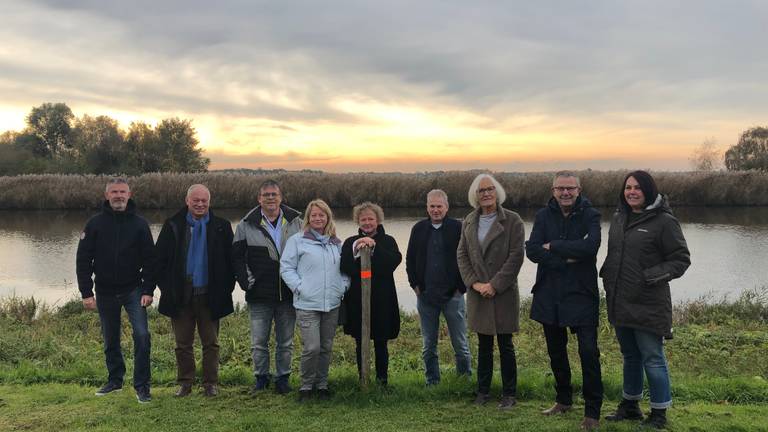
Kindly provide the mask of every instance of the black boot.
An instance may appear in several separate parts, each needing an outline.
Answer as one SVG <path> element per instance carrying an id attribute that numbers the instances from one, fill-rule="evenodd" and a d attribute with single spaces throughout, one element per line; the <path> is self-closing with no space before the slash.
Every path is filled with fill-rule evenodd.
<path id="1" fill-rule="evenodd" d="M 611 421 L 634 420 L 639 420 L 643 419 L 643 415 L 639 405 L 639 401 L 633 400 L 622 399 L 614 413 L 605 417 L 606 420 Z"/>
<path id="2" fill-rule="evenodd" d="M 643 425 L 659 429 L 665 429 L 667 422 L 666 413 L 666 409 L 653 409 L 652 407 L 650 415 L 643 421 Z"/>

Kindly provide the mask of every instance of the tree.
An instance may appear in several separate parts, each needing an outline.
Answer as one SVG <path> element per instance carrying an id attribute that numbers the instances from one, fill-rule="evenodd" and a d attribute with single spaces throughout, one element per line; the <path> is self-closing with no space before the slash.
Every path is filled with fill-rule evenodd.
<path id="1" fill-rule="evenodd" d="M 102 174 L 136 171 L 130 169 L 132 160 L 130 153 L 124 143 L 123 133 L 119 128 L 117 121 L 107 116 L 92 117 L 87 114 L 76 120 L 72 135 L 73 146 L 76 157 L 85 167 L 87 172 Z"/>
<path id="2" fill-rule="evenodd" d="M 159 155 L 161 150 L 161 146 L 156 132 L 147 124 L 143 122 L 132 122 L 126 135 L 125 142 L 132 156 L 135 166 L 139 172 L 160 172 L 162 169 L 162 164 Z"/>
<path id="3" fill-rule="evenodd" d="M 725 165 L 728 170 L 748 170 L 752 169 L 763 170 L 768 170 L 768 128 L 764 127 L 754 127 L 744 132 L 743 132 L 737 144 L 731 147 L 725 154 Z"/>
<path id="4" fill-rule="evenodd" d="M 721 158 L 721 153 L 717 146 L 717 141 L 713 138 L 708 138 L 703 141 L 694 151 L 689 159 L 692 169 L 696 171 L 711 171 L 717 169 L 720 164 Z"/>
<path id="5" fill-rule="evenodd" d="M 191 124 L 191 120 L 182 120 L 178 118 L 162 120 L 157 126 L 155 131 L 160 144 L 160 155 L 162 162 L 162 170 L 172 172 L 191 172 L 206 171 L 211 160 L 202 156 L 202 149 L 197 148 L 199 143 L 196 137 L 196 132 Z"/>
<path id="6" fill-rule="evenodd" d="M 30 143 L 34 145 L 30 150 L 36 155 L 51 158 L 57 157 L 64 151 L 70 148 L 69 136 L 74 115 L 69 107 L 63 103 L 45 103 L 32 109 L 26 118 L 29 133 L 35 137 L 37 141 Z"/>

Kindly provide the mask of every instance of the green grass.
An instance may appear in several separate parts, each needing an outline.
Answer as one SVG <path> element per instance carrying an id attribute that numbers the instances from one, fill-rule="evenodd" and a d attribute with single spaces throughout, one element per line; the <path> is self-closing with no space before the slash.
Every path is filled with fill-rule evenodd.
<path id="1" fill-rule="evenodd" d="M 419 324 L 416 316 L 404 313 L 400 337 L 390 343 L 390 388 L 384 391 L 375 386 L 367 394 L 358 390 L 352 339 L 338 332 L 335 342 L 330 381 L 334 394 L 332 401 L 297 404 L 294 394 L 282 397 L 268 391 L 254 398 L 247 393 L 252 383 L 248 313 L 242 309 L 222 321 L 220 338 L 222 395 L 210 400 L 198 395 L 180 401 L 173 398 L 175 375 L 174 342 L 169 320 L 150 308 L 150 325 L 152 336 L 152 377 L 154 401 L 148 406 L 137 405 L 131 385 L 131 339 L 126 317 L 123 339 L 128 368 L 125 391 L 97 399 L 93 393 L 106 377 L 97 314 L 83 311 L 78 299 L 55 310 L 33 301 L 13 298 L 0 301 L 0 430 L 204 430 L 442 430 L 575 430 L 581 418 L 581 407 L 561 418 L 542 418 L 537 412 L 551 404 L 555 396 L 541 326 L 526 318 L 530 304 L 524 301 L 520 333 L 515 336 L 518 365 L 518 395 L 520 406 L 505 414 L 491 406 L 478 408 L 469 404 L 476 382 L 453 375 L 453 356 L 444 324 L 439 349 L 444 380 L 435 388 L 424 388 Z M 768 430 L 768 303 L 765 289 L 748 292 L 735 301 L 697 301 L 675 308 L 675 338 L 666 345 L 672 378 L 675 406 L 670 412 L 671 430 L 709 431 Z M 606 400 L 603 412 L 611 411 L 621 396 L 621 357 L 604 309 L 599 335 Z M 576 394 L 580 392 L 580 372 L 573 338 L 570 348 Z M 634 431 L 636 424 L 609 425 L 604 422 L 601 430 Z M 296 388 L 300 342 L 296 339 L 292 383 Z M 497 374 L 491 393 L 498 395 L 501 388 Z M 475 354 L 476 338 L 471 336 L 471 349 Z"/>

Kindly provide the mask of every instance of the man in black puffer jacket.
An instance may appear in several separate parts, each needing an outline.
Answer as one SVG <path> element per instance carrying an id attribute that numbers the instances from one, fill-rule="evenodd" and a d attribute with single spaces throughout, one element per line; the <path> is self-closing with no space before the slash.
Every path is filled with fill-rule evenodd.
<path id="1" fill-rule="evenodd" d="M 107 184 L 102 211 L 90 219 L 81 234 L 76 257 L 76 273 L 84 307 L 89 310 L 98 309 L 104 341 L 108 380 L 96 393 L 98 397 L 122 389 L 125 367 L 120 345 L 121 325 L 121 309 L 125 308 L 132 327 L 134 347 L 134 385 L 139 403 L 151 402 L 150 389 L 150 339 L 146 309 L 153 301 L 154 282 L 151 274 L 155 264 L 154 245 L 147 221 L 135 213 L 135 205 L 131 198 L 130 189 L 125 179 L 115 178 Z M 93 290 L 94 284 L 93 275 L 95 275 L 95 297 Z"/>
<path id="2" fill-rule="evenodd" d="M 568 328 L 577 335 L 583 378 L 583 394 L 585 402 L 585 411 L 581 429 L 590 430 L 598 428 L 603 395 L 597 338 L 599 299 L 597 280 L 596 257 L 601 241 L 600 214 L 585 197 L 580 196 L 580 183 L 578 177 L 572 172 L 563 171 L 556 174 L 553 183 L 553 196 L 546 207 L 538 212 L 526 249 L 527 257 L 538 265 L 536 282 L 533 288 L 533 300 L 530 317 L 543 325 L 551 365 L 556 384 L 556 404 L 541 414 L 550 415 L 563 413 L 571 409 L 573 403 L 570 368 L 567 350 Z"/>

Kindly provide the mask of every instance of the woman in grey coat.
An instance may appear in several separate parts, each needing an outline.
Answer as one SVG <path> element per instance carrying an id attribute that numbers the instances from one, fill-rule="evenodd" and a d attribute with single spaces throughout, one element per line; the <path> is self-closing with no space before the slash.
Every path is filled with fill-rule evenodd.
<path id="1" fill-rule="evenodd" d="M 468 200 L 475 210 L 464 219 L 457 254 L 459 269 L 467 291 L 468 328 L 478 333 L 478 390 L 475 404 L 484 405 L 490 398 L 489 392 L 493 373 L 493 348 L 495 335 L 499 346 L 503 390 L 499 409 L 509 409 L 515 405 L 517 372 L 514 346 L 512 342 L 512 333 L 519 331 L 519 294 L 517 277 L 524 259 L 524 246 L 525 234 L 522 220 L 518 214 L 501 207 L 507 196 L 502 186 L 490 174 L 479 174 L 469 187 Z"/>
<path id="2" fill-rule="evenodd" d="M 638 404 L 642 398 L 644 374 L 648 382 L 651 412 L 645 423 L 649 426 L 661 429 L 666 426 L 666 410 L 671 404 L 671 390 L 668 366 L 664 351 L 664 338 L 671 338 L 672 310 L 669 281 L 682 276 L 690 264 L 690 254 L 679 223 L 672 213 L 650 174 L 644 171 L 635 171 L 626 175 L 620 195 L 620 205 L 612 220 L 609 232 L 607 256 L 600 272 L 605 290 L 609 321 L 614 326 L 623 357 L 623 398 L 615 412 L 605 418 L 614 421 L 644 418 Z"/>

